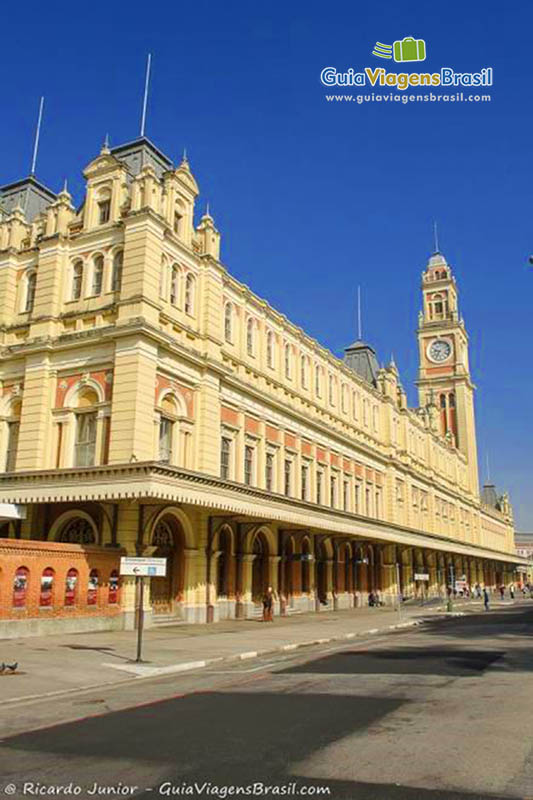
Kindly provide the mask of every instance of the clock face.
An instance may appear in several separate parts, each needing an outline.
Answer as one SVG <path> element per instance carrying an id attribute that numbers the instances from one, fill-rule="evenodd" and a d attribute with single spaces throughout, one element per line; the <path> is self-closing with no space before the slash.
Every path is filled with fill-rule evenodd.
<path id="1" fill-rule="evenodd" d="M 442 339 L 435 339 L 429 346 L 428 351 L 428 355 L 431 360 L 435 362 L 444 362 L 449 358 L 452 352 L 452 347 L 449 341 Z"/>

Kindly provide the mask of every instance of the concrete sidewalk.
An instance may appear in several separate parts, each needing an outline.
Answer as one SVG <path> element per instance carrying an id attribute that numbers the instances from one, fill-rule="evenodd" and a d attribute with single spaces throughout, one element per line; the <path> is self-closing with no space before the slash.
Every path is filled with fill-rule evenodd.
<path id="1" fill-rule="evenodd" d="M 367 608 L 317 614 L 305 614 L 282 618 L 277 617 L 272 624 L 249 620 L 224 622 L 213 625 L 179 625 L 147 630 L 144 634 L 143 653 L 144 664 L 134 664 L 137 632 L 126 631 L 61 635 L 7 640 L 0 641 L 0 662 L 19 663 L 16 674 L 0 673 L 0 697 L 3 704 L 63 694 L 154 676 L 182 672 L 222 661 L 253 658 L 270 652 L 289 651 L 301 647 L 387 631 L 397 627 L 418 624 L 425 618 L 433 618 L 444 611 L 444 605 L 402 607 L 401 620 L 396 609 L 388 608 Z M 470 610 L 479 612 L 481 603 L 457 603 L 457 611 Z"/>

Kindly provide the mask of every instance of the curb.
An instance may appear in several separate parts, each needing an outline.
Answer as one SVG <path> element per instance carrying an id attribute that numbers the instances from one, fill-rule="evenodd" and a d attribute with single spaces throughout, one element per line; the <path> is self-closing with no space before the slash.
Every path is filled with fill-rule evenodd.
<path id="1" fill-rule="evenodd" d="M 28 695 L 16 698 L 12 698 L 2 701 L 2 705 L 13 705 L 63 697 L 71 695 L 103 688 L 109 688 L 167 675 L 178 674 L 203 669 L 212 665 L 244 661 L 278 653 L 295 651 L 304 648 L 336 642 L 340 642 L 368 636 L 372 636 L 396 630 L 403 630 L 420 626 L 434 620 L 444 620 L 451 617 L 464 616 L 461 612 L 445 613 L 437 617 L 425 618 L 393 624 L 382 628 L 373 628 L 362 631 L 345 633 L 341 635 L 314 639 L 296 643 L 291 643 L 262 650 L 246 651 L 228 656 L 222 656 L 159 667 L 126 666 L 106 663 L 101 664 L 132 675 L 117 681 L 110 681 L 35 695 Z"/>

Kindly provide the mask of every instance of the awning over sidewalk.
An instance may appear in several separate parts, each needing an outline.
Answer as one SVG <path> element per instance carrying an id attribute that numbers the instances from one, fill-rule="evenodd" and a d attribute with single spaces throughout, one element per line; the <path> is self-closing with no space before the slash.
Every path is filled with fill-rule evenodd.
<path id="1" fill-rule="evenodd" d="M 133 500 L 195 505 L 209 509 L 216 514 L 232 515 L 278 523 L 312 531 L 348 535 L 382 543 L 403 545 L 527 566 L 527 561 L 513 553 L 499 551 L 378 520 L 364 518 L 352 513 L 270 493 L 260 489 L 155 462 L 143 462 L 134 464 L 57 470 L 12 473 L 8 476 L 0 477 L 0 501 L 12 504 L 84 502 L 113 502 Z"/>

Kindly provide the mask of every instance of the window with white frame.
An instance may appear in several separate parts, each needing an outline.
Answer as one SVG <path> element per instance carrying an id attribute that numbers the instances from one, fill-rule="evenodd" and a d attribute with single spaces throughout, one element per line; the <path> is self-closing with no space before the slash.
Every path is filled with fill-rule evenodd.
<path id="1" fill-rule="evenodd" d="M 221 442 L 220 471 L 222 480 L 229 480 L 231 476 L 230 462 L 231 456 L 232 442 L 231 438 L 222 435 Z"/>
<path id="2" fill-rule="evenodd" d="M 302 500 L 308 500 L 309 484 L 309 465 L 305 462 L 301 467 L 301 496 Z"/>
<path id="3" fill-rule="evenodd" d="M 318 398 L 322 397 L 321 373 L 321 369 L 319 365 L 316 365 L 315 370 L 315 391 Z"/>
<path id="4" fill-rule="evenodd" d="M 324 475 L 321 470 L 317 470 L 316 477 L 316 503 L 321 505 L 323 501 L 323 485 Z"/>
<path id="5" fill-rule="evenodd" d="M 292 459 L 285 459 L 284 466 L 284 494 L 287 496 L 291 496 L 292 490 Z"/>
<path id="6" fill-rule="evenodd" d="M 110 220 L 111 200 L 109 199 L 103 199 L 98 202 L 98 224 L 102 225 L 106 223 Z"/>
<path id="7" fill-rule="evenodd" d="M 173 264 L 170 271 L 170 304 L 176 307 L 179 305 L 179 288 L 180 270 L 177 264 Z"/>
<path id="8" fill-rule="evenodd" d="M 75 467 L 93 466 L 95 463 L 96 447 L 97 425 L 97 411 L 85 411 L 76 413 L 75 440 Z"/>
<path id="9" fill-rule="evenodd" d="M 269 492 L 274 491 L 274 476 L 275 454 L 271 451 L 267 451 L 265 461 L 265 489 Z"/>
<path id="10" fill-rule="evenodd" d="M 227 302 L 224 309 L 224 337 L 226 342 L 232 343 L 233 339 L 233 307 L 231 303 Z"/>
<path id="11" fill-rule="evenodd" d="M 184 308 L 185 312 L 189 315 L 194 315 L 194 302 L 195 284 L 195 280 L 194 276 L 190 273 L 188 273 L 185 282 L 185 297 Z"/>
<path id="12" fill-rule="evenodd" d="M 72 267 L 71 299 L 76 300 L 80 299 L 82 293 L 84 268 L 82 260 L 76 260 Z"/>
<path id="13" fill-rule="evenodd" d="M 331 507 L 337 507 L 337 478 L 334 474 L 330 478 L 330 503 Z"/>
<path id="14" fill-rule="evenodd" d="M 92 282 L 91 292 L 92 296 L 99 296 L 102 290 L 104 263 L 103 255 L 99 254 L 93 257 Z"/>
<path id="15" fill-rule="evenodd" d="M 26 294 L 25 298 L 24 311 L 30 313 L 33 311 L 34 303 L 35 299 L 36 281 L 37 275 L 35 269 L 27 274 L 26 279 Z"/>
<path id="16" fill-rule="evenodd" d="M 266 350 L 267 366 L 272 369 L 274 366 L 274 335 L 272 331 L 268 331 L 267 335 L 266 344 Z"/>
<path id="17" fill-rule="evenodd" d="M 304 355 L 302 355 L 300 364 L 301 370 L 300 380 L 302 389 L 307 389 L 307 372 L 308 374 L 307 365 L 307 357 Z"/>
<path id="18" fill-rule="evenodd" d="M 113 259 L 112 270 L 111 291 L 117 292 L 121 290 L 122 281 L 123 263 L 124 252 L 120 250 L 114 253 Z"/>
<path id="19" fill-rule="evenodd" d="M 285 376 L 287 379 L 291 379 L 291 348 L 290 344 L 286 343 L 285 345 L 284 352 L 285 372 Z"/>
<path id="20" fill-rule="evenodd" d="M 244 483 L 247 485 L 253 485 L 254 480 L 255 452 L 255 448 L 250 445 L 245 445 L 244 454 Z"/>
<path id="21" fill-rule="evenodd" d="M 246 338 L 246 342 L 247 354 L 253 358 L 255 352 L 254 347 L 255 344 L 254 339 L 254 320 L 250 317 L 247 321 Z"/>

